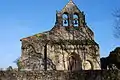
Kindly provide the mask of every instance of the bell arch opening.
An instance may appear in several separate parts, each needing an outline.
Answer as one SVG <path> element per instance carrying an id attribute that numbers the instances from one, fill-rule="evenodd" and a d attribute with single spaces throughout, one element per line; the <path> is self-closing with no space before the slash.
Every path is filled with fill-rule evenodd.
<path id="1" fill-rule="evenodd" d="M 73 16 L 73 23 L 74 27 L 78 27 L 79 25 L 79 15 L 76 13 L 74 13 Z"/>
<path id="2" fill-rule="evenodd" d="M 63 26 L 68 26 L 69 24 L 68 17 L 69 19 L 68 15 L 69 14 L 65 12 L 65 14 L 64 12 L 62 16 L 63 22 Z"/>

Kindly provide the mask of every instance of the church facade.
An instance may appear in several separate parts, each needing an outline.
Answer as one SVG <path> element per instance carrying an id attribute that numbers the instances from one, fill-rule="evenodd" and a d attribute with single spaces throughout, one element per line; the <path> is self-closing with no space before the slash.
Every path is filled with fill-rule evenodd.
<path id="1" fill-rule="evenodd" d="M 22 53 L 19 62 L 20 60 L 20 68 L 22 69 L 41 70 L 69 70 L 73 71 L 78 70 L 99 70 L 100 68 L 100 60 L 99 45 L 95 42 L 94 38 L 94 34 L 92 30 L 88 27 L 86 23 L 85 18 L 84 12 L 80 11 L 79 9 L 72 0 L 70 0 L 61 11 L 57 11 L 56 14 L 56 21 L 54 26 L 51 30 L 41 33 L 36 34 L 32 36 L 31 36 L 21 39 L 22 44 L 21 49 L 22 49 Z"/>

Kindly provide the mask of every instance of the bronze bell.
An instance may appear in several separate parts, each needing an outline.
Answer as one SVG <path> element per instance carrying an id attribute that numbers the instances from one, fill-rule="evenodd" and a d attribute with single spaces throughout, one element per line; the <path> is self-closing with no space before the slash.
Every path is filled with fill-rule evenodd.
<path id="1" fill-rule="evenodd" d="M 67 24 L 67 20 L 64 20 L 64 24 Z"/>
<path id="2" fill-rule="evenodd" d="M 74 24 L 77 25 L 78 23 L 76 19 Z"/>

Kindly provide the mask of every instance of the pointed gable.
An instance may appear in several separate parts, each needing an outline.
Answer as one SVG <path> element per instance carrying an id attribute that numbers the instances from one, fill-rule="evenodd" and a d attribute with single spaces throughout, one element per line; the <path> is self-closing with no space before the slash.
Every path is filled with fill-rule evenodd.
<path id="1" fill-rule="evenodd" d="M 63 9 L 62 9 L 61 13 L 69 12 L 67 13 L 72 12 L 76 13 L 74 12 L 79 13 L 81 12 L 74 2 L 70 0 L 68 3 L 68 5 L 67 3 Z"/>

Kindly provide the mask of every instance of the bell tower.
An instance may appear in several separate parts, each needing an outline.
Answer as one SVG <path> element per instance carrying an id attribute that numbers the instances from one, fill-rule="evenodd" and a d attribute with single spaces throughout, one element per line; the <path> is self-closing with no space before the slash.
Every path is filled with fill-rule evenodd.
<path id="1" fill-rule="evenodd" d="M 68 27 L 66 26 L 71 27 L 81 27 L 86 25 L 84 12 L 81 12 L 72 0 L 70 0 L 67 4 L 66 6 L 65 4 L 65 6 L 60 12 L 56 11 L 56 25 L 59 26 Z"/>

